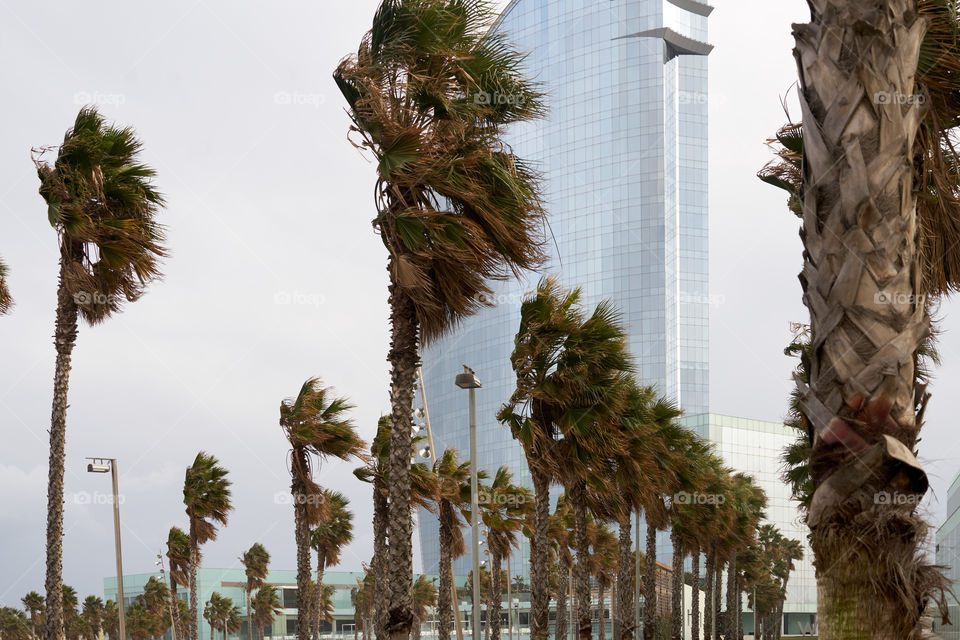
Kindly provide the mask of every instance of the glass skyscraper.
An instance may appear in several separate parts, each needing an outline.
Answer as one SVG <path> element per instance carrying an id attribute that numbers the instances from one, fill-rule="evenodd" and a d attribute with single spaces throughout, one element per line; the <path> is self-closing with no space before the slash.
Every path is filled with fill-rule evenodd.
<path id="1" fill-rule="evenodd" d="M 960 593 L 960 470 L 954 476 L 947 493 L 947 517 L 943 524 L 938 528 L 936 535 L 936 564 L 944 568 L 944 572 L 949 581 L 955 593 Z M 954 600 L 948 598 L 950 617 L 952 624 L 943 625 L 936 621 L 934 629 L 939 636 L 945 640 L 960 640 L 960 605 Z"/>
<path id="2" fill-rule="evenodd" d="M 770 519 L 788 535 L 803 539 L 786 489 L 778 477 L 780 447 L 792 437 L 780 424 L 752 422 L 750 427 L 730 425 L 709 415 L 708 320 L 711 301 L 708 285 L 708 216 L 707 61 L 711 50 L 706 23 L 713 8 L 697 0 L 511 0 L 495 28 L 506 34 L 514 46 L 528 53 L 526 74 L 542 85 L 549 113 L 544 119 L 516 126 L 507 137 L 515 153 L 543 171 L 551 260 L 545 272 L 555 275 L 564 287 L 581 287 L 586 306 L 609 298 L 621 312 L 641 382 L 655 386 L 684 409 L 690 427 L 715 440 L 728 462 L 756 476 L 772 498 Z M 509 363 L 523 295 L 534 290 L 539 274 L 498 284 L 491 307 L 466 320 L 454 333 L 425 349 L 421 358 L 436 449 L 458 448 L 463 459 L 469 458 L 467 393 L 453 384 L 464 363 L 474 369 L 484 386 L 477 391 L 479 466 L 491 475 L 505 464 L 519 481 L 531 485 L 522 449 L 494 416 L 513 391 L 515 377 Z M 801 629 L 816 609 L 809 555 L 803 570 L 792 576 L 786 611 Z M 439 558 L 437 518 L 422 513 L 419 519 L 423 572 L 437 573 Z M 512 557 L 511 575 L 529 575 L 529 547 L 525 543 Z M 658 559 L 668 563 L 673 552 L 664 531 L 658 542 Z M 754 457 L 747 460 L 734 443 L 749 437 Z M 465 576 L 470 567 L 468 555 L 455 563 L 455 573 Z"/>

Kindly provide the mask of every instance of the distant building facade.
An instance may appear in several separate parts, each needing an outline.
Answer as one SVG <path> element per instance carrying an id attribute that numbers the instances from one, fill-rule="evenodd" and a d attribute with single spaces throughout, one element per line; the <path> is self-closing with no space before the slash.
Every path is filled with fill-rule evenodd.
<path id="1" fill-rule="evenodd" d="M 960 470 L 954 476 L 947 493 L 947 517 L 943 524 L 938 528 L 936 535 L 936 564 L 942 567 L 946 576 L 950 581 L 955 593 L 960 594 Z M 935 621 L 934 630 L 944 640 L 960 640 L 960 607 L 954 599 L 948 599 L 950 617 L 954 624 L 949 625 L 941 625 L 939 621 Z"/>

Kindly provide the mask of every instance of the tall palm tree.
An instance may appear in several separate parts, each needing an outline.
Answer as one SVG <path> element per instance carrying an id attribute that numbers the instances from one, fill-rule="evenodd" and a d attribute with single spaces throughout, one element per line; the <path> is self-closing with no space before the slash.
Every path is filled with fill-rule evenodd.
<path id="1" fill-rule="evenodd" d="M 387 549 L 387 524 L 389 517 L 389 502 L 388 495 L 391 433 L 389 416 L 380 416 L 377 433 L 371 444 L 369 458 L 364 466 L 355 469 L 354 475 L 362 481 L 372 484 L 374 513 L 373 523 L 374 539 L 374 552 L 371 566 L 373 587 L 372 602 L 375 617 L 373 626 L 378 640 L 382 640 L 387 637 L 387 604 L 388 600 Z M 421 508 L 433 513 L 436 491 L 436 475 L 426 463 L 418 462 L 412 464 L 410 469 L 411 487 L 411 508 Z M 412 449 L 416 450 L 423 437 L 418 435 L 412 439 Z"/>
<path id="2" fill-rule="evenodd" d="M 438 595 L 438 591 L 436 586 L 432 580 L 427 579 L 425 575 L 420 575 L 414 583 L 412 595 L 414 619 L 414 623 L 412 636 L 412 640 L 419 640 L 421 634 L 422 624 L 427 618 L 427 609 L 436 606 Z"/>
<path id="3" fill-rule="evenodd" d="M 522 532 L 527 520 L 527 515 L 532 509 L 533 497 L 530 491 L 524 487 L 513 484 L 513 476 L 506 466 L 500 466 L 490 484 L 483 487 L 480 492 L 478 508 L 487 532 L 486 540 L 491 560 L 491 578 L 489 602 L 487 614 L 491 640 L 500 640 L 501 624 L 501 597 L 504 587 L 501 583 L 501 566 L 503 558 L 512 553 L 512 549 L 519 546 L 518 534 Z"/>
<path id="4" fill-rule="evenodd" d="M 469 517 L 471 501 L 470 496 L 470 461 L 459 462 L 457 449 L 446 449 L 434 462 L 433 471 L 437 481 L 435 500 L 439 523 L 439 543 L 440 547 L 439 586 L 437 602 L 438 628 L 439 640 L 449 640 L 451 635 L 451 619 L 455 589 L 452 565 L 453 560 L 465 554 L 466 550 L 462 529 Z M 478 482 L 486 477 L 486 473 L 482 470 L 478 470 Z"/>
<path id="5" fill-rule="evenodd" d="M 231 598 L 222 596 L 218 592 L 214 591 L 206 605 L 203 614 L 211 629 L 211 640 L 215 640 L 214 630 L 222 631 L 226 640 L 228 633 L 238 631 L 241 625 L 240 621 L 241 615 L 239 607 L 235 606 Z"/>
<path id="6" fill-rule="evenodd" d="M 809 382 L 798 380 L 801 407 L 811 426 L 811 476 L 814 492 L 808 519 L 818 575 L 820 637 L 907 637 L 916 632 L 927 600 L 935 600 L 945 614 L 944 577 L 926 562 L 919 548 L 927 526 L 916 510 L 917 498 L 897 504 L 877 504 L 880 492 L 918 497 L 927 490 L 927 478 L 913 456 L 928 396 L 916 379 L 918 353 L 929 331 L 928 297 L 955 288 L 957 223 L 956 153 L 949 139 L 960 112 L 957 97 L 957 18 L 954 4 L 940 0 L 896 0 L 870 10 L 856 2 L 838 2 L 828 10 L 813 10 L 810 24 L 795 27 L 804 124 L 801 185 L 795 197 L 803 216 L 804 268 L 802 283 L 811 321 Z"/>
<path id="7" fill-rule="evenodd" d="M 23 611 L 10 607 L 0 607 L 0 636 L 7 640 L 26 640 L 32 637 L 28 622 L 27 616 Z"/>
<path id="8" fill-rule="evenodd" d="M 411 602 L 412 563 L 409 465 L 411 413 L 419 346 L 436 339 L 481 307 L 491 291 L 488 281 L 542 265 L 542 212 L 535 173 L 501 142 L 505 126 L 537 117 L 543 112 L 539 93 L 518 73 L 523 58 L 491 28 L 495 16 L 485 3 L 460 0 L 383 0 L 355 56 L 343 59 L 333 75 L 346 100 L 360 148 L 370 151 L 378 161 L 376 228 L 388 252 L 389 296 L 391 326 L 391 477 L 389 570 L 391 635 L 397 640 L 409 638 L 412 623 Z M 509 92 L 509 104 L 481 99 L 486 94 Z"/>
<path id="9" fill-rule="evenodd" d="M 324 571 L 327 566 L 334 566 L 339 562 L 341 550 L 353 540 L 352 512 L 348 509 L 349 501 L 342 493 L 325 489 L 322 494 L 326 507 L 324 516 L 311 533 L 310 545 L 317 551 L 317 574 L 316 581 L 318 585 L 322 585 Z M 316 618 L 312 631 L 314 640 L 319 640 L 319 618 Z M 318 591 L 317 598 L 315 605 L 319 609 L 322 591 Z"/>
<path id="10" fill-rule="evenodd" d="M 36 640 L 38 633 L 38 629 L 42 622 L 42 618 L 45 612 L 45 602 L 43 596 L 35 591 L 31 591 L 24 596 L 21 600 L 28 616 L 30 620 L 31 632 L 32 637 Z"/>
<path id="11" fill-rule="evenodd" d="M 357 433 L 355 424 L 347 415 L 354 407 L 346 397 L 336 397 L 332 388 L 324 387 L 319 378 L 310 378 L 303 384 L 297 396 L 283 400 L 280 407 L 280 424 L 291 447 L 290 455 L 291 491 L 294 503 L 295 534 L 297 555 L 298 612 L 298 640 L 308 640 L 310 631 L 309 616 L 311 610 L 310 601 L 302 597 L 311 578 L 310 555 L 310 526 L 320 522 L 328 505 L 324 504 L 322 489 L 313 479 L 315 472 L 313 458 L 319 459 L 320 463 L 331 457 L 343 460 L 364 457 L 363 450 L 366 445 Z"/>
<path id="12" fill-rule="evenodd" d="M 259 543 L 255 543 L 240 557 L 241 563 L 244 567 L 246 579 L 246 599 L 248 640 L 252 640 L 253 619 L 251 615 L 252 604 L 251 597 L 253 591 L 262 587 L 267 577 L 270 555 L 263 545 Z"/>
<path id="13" fill-rule="evenodd" d="M 78 316 L 93 326 L 119 311 L 124 301 L 135 301 L 143 294 L 148 283 L 160 275 L 159 260 L 165 253 L 163 228 L 155 221 L 164 201 L 151 182 L 156 172 L 139 160 L 142 145 L 132 129 L 109 126 L 94 108 L 83 108 L 65 137 L 51 166 L 43 157 L 54 147 L 35 151 L 34 158 L 40 181 L 40 192 L 47 206 L 47 217 L 57 234 L 61 251 L 55 327 L 56 360 L 49 450 L 46 583 L 46 640 L 64 640 L 65 634 L 61 595 L 62 571 L 63 500 L 66 415 L 72 351 L 76 341 Z"/>
<path id="14" fill-rule="evenodd" d="M 104 603 L 101 598 L 93 595 L 89 595 L 84 600 L 81 614 L 89 627 L 94 638 L 98 637 L 101 632 L 103 624 Z"/>
<path id="15" fill-rule="evenodd" d="M 177 596 L 177 586 L 189 588 L 190 584 L 191 551 L 190 538 L 188 534 L 174 525 L 168 532 L 166 555 L 169 561 L 170 573 L 170 594 L 174 620 L 173 625 L 179 638 L 185 638 L 183 622 L 180 616 L 179 598 Z M 198 548 L 197 553 L 197 563 L 201 561 L 201 554 Z"/>
<path id="16" fill-rule="evenodd" d="M 189 520 L 189 537 L 190 551 L 189 578 L 191 619 L 189 628 L 191 640 L 198 640 L 198 610 L 197 571 L 200 561 L 200 546 L 217 538 L 217 525 L 226 526 L 230 512 L 233 508 L 231 501 L 231 482 L 227 478 L 228 472 L 213 455 L 200 450 L 191 466 L 186 469 L 183 492 L 185 510 Z"/>
<path id="17" fill-rule="evenodd" d="M 13 305 L 13 300 L 8 287 L 7 280 L 8 268 L 5 262 L 0 258 L 0 315 L 3 315 L 7 313 Z"/>
<path id="18" fill-rule="evenodd" d="M 605 522 L 598 520 L 593 520 L 588 527 L 588 537 L 590 541 L 591 553 L 589 560 L 591 574 L 596 579 L 598 587 L 598 634 L 599 640 L 606 640 L 606 592 L 613 582 L 613 576 L 617 574 L 618 556 L 618 546 L 617 539 Z"/>
<path id="19" fill-rule="evenodd" d="M 277 617 L 283 612 L 283 604 L 278 591 L 273 585 L 263 584 L 258 589 L 252 600 L 253 616 L 252 620 L 257 630 L 257 635 L 260 640 L 264 639 L 264 627 L 272 625 Z"/>
<path id="20" fill-rule="evenodd" d="M 520 324 L 511 356 L 511 364 L 517 376 L 516 387 L 509 400 L 498 413 L 498 419 L 511 430 L 513 436 L 523 447 L 534 490 L 534 521 L 531 540 L 531 581 L 530 626 L 531 640 L 547 640 L 549 620 L 550 543 L 549 536 L 550 512 L 550 485 L 558 477 L 561 466 L 558 456 L 558 444 L 564 436 L 560 423 L 566 409 L 574 403 L 579 391 L 569 379 L 576 364 L 568 347 L 585 321 L 580 306 L 580 289 L 564 291 L 553 278 L 543 278 L 536 291 L 521 303 Z M 580 427 L 596 434 L 604 433 L 582 422 Z M 584 464 L 574 465 L 572 470 L 583 472 Z M 585 529 L 581 529 L 580 541 L 585 540 Z"/>

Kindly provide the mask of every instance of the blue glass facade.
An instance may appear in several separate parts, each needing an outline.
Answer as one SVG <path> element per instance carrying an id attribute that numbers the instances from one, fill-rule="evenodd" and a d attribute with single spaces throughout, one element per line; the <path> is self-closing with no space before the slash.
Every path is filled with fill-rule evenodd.
<path id="1" fill-rule="evenodd" d="M 944 568 L 944 573 L 950 582 L 955 593 L 960 593 L 960 470 L 955 475 L 948 490 L 947 497 L 947 519 L 938 529 L 936 535 L 936 564 Z M 934 629 L 939 636 L 945 640 L 960 640 L 960 605 L 954 599 L 948 599 L 950 617 L 952 624 L 942 625 L 939 620 L 935 621 Z"/>
<path id="2" fill-rule="evenodd" d="M 640 378 L 676 400 L 689 415 L 708 412 L 708 339 L 707 66 L 707 16 L 712 8 L 695 0 L 513 0 L 504 11 L 497 26 L 518 47 L 528 52 L 527 74 L 543 85 L 549 110 L 547 118 L 518 126 L 508 135 L 515 152 L 543 171 L 545 203 L 549 217 L 551 262 L 548 268 L 566 287 L 581 286 L 588 305 L 610 298 L 622 312 Z M 468 458 L 467 394 L 453 384 L 464 363 L 472 367 L 485 385 L 478 392 L 478 465 L 490 472 L 505 464 L 529 487 L 529 477 L 522 451 L 495 418 L 497 410 L 509 398 L 515 378 L 509 363 L 522 297 L 535 286 L 537 275 L 524 281 L 502 283 L 496 290 L 492 306 L 466 321 L 456 332 L 423 350 L 423 371 L 437 450 L 457 448 Z M 439 556 L 436 518 L 420 517 L 423 571 L 436 573 Z M 512 574 L 528 573 L 529 552 L 526 545 L 512 557 Z M 459 575 L 470 570 L 465 557 L 454 566 Z M 669 559 L 666 540 L 660 546 Z"/>

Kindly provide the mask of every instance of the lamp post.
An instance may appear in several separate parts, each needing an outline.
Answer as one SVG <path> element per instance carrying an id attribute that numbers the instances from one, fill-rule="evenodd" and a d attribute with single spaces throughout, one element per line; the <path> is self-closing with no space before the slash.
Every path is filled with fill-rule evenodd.
<path id="1" fill-rule="evenodd" d="M 103 473 L 110 472 L 112 481 L 114 526 L 115 548 L 118 597 L 118 623 L 120 640 L 126 640 L 125 627 L 125 608 L 123 584 L 123 578 L 119 510 L 119 503 L 117 469 L 116 459 L 106 458 L 88 458 L 87 459 L 93 461 L 87 465 L 87 471 L 93 473 Z"/>
<path id="2" fill-rule="evenodd" d="M 476 389 L 481 387 L 480 381 L 472 370 L 464 364 L 464 372 L 456 376 L 455 383 L 460 389 L 469 389 L 469 420 L 471 487 L 471 514 L 473 581 L 473 621 L 471 627 L 473 640 L 477 640 L 479 636 L 476 631 L 480 618 L 480 606 L 479 593 L 480 589 L 479 566 L 478 501 L 476 418 Z"/>
<path id="3" fill-rule="evenodd" d="M 178 606 L 178 605 L 173 596 L 173 576 L 171 573 L 170 582 L 170 596 L 169 600 L 171 620 L 171 628 L 172 640 L 177 640 L 177 635 L 176 624 L 178 617 L 174 608 Z M 166 575 L 162 552 L 157 555 L 156 565 L 160 567 L 161 571 L 161 578 L 166 586 Z"/>

